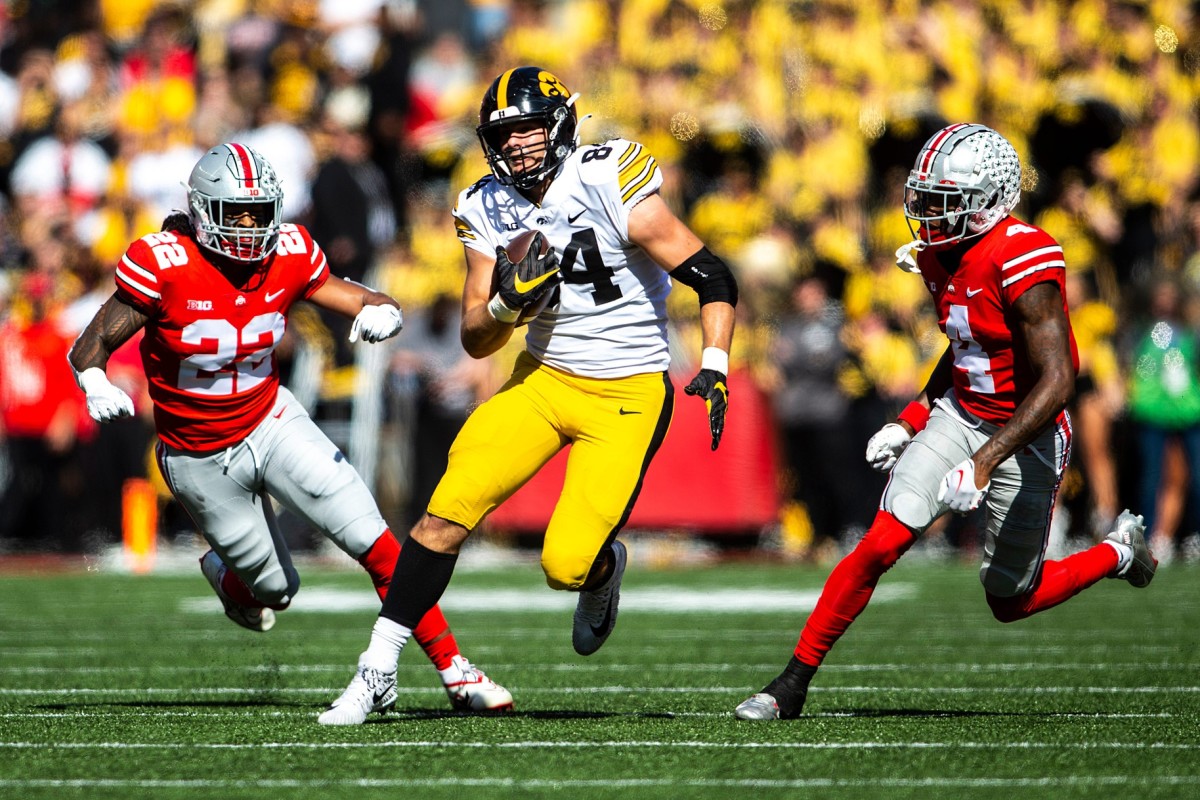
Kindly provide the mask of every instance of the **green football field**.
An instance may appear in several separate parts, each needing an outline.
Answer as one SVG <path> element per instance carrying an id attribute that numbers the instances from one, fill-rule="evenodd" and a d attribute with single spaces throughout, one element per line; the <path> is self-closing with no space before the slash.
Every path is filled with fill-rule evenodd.
<path id="1" fill-rule="evenodd" d="M 571 598 L 545 589 L 536 564 L 458 572 L 443 604 L 466 655 L 513 691 L 518 710 L 500 718 L 453 714 L 427 658 L 414 645 L 401 657 L 398 711 L 356 728 L 321 728 L 315 716 L 347 683 L 376 613 L 365 575 L 307 565 L 300 597 L 269 634 L 252 634 L 226 621 L 199 572 L 138 577 L 96 572 L 0 577 L 0 798 L 526 798 L 547 797 L 700 798 L 1200 798 L 1200 567 L 1171 565 L 1145 591 L 1109 580 L 1051 612 L 1007 627 L 991 620 L 972 565 L 913 558 L 887 574 L 871 606 L 831 655 L 813 686 L 803 720 L 781 723 L 738 723 L 730 711 L 783 667 L 826 569 L 743 563 L 701 569 L 650 571 L 633 563 L 626 577 L 620 622 L 605 648 L 585 660 L 570 646 Z"/>

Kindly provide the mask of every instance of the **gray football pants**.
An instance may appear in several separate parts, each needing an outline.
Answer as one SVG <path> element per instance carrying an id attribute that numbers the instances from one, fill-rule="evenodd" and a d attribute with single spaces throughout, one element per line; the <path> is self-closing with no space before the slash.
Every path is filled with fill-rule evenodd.
<path id="1" fill-rule="evenodd" d="M 1057 490 L 1070 457 L 1071 430 L 1069 417 L 1064 413 L 1059 423 L 1050 425 L 1028 446 L 1004 461 L 991 475 L 991 487 L 985 499 L 986 521 L 983 558 L 979 577 L 987 592 L 1002 597 L 1018 596 L 1031 589 L 1042 567 Z M 880 507 L 919 535 L 950 509 L 936 499 L 945 474 L 975 453 L 1000 426 L 982 420 L 965 411 L 950 394 L 936 403 L 925 429 L 918 433 L 901 455 L 891 473 Z"/>
<path id="2" fill-rule="evenodd" d="M 367 486 L 335 445 L 321 431 L 289 391 L 281 386 L 273 409 L 245 440 L 227 449 L 210 454 L 193 454 L 159 443 L 158 462 L 166 482 L 215 552 L 252 590 L 256 598 L 268 605 L 286 605 L 299 589 L 300 579 L 277 524 L 268 495 L 329 537 L 341 549 L 356 560 L 366 553 L 387 527 Z"/>

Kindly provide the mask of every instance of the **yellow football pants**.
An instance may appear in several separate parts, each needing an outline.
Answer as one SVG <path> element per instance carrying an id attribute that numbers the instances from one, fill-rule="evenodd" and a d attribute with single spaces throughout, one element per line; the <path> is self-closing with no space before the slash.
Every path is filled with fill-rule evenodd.
<path id="1" fill-rule="evenodd" d="M 646 470 L 668 431 L 673 409 L 673 387 L 665 373 L 647 373 L 619 379 L 601 379 L 572 376 L 544 365 L 525 352 L 518 357 L 513 375 L 498 393 L 473 411 L 451 447 L 447 471 L 439 483 L 428 506 L 428 513 L 471 529 L 529 479 L 561 449 L 571 443 L 563 490 L 546 530 L 541 563 L 548 583 L 554 589 L 577 589 L 584 582 L 597 555 L 625 524 L 640 490 Z"/>

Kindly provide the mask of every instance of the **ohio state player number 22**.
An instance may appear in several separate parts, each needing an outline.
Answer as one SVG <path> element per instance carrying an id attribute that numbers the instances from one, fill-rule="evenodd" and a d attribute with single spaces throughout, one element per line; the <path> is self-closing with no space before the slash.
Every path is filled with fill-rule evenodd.
<path id="1" fill-rule="evenodd" d="M 181 330 L 181 341 L 185 344 L 204 348 L 205 352 L 191 354 L 181 361 L 179 369 L 178 388 L 196 394 L 208 396 L 227 396 L 245 392 L 260 384 L 271 375 L 271 354 L 283 335 L 286 325 L 284 317 L 277 312 L 269 312 L 252 318 L 240 331 L 226 319 L 202 319 L 188 325 Z"/>

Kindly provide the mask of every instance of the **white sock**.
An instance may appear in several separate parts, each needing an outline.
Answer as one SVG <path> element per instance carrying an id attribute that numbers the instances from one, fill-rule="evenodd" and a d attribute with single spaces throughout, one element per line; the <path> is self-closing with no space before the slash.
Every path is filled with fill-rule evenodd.
<path id="1" fill-rule="evenodd" d="M 457 655 L 452 658 L 450 666 L 446 669 L 438 671 L 444 685 L 448 685 L 452 683 L 456 683 L 462 680 L 469 663 L 462 655 Z"/>
<path id="2" fill-rule="evenodd" d="M 390 619 L 381 616 L 375 621 L 369 646 L 360 657 L 360 663 L 383 672 L 395 672 L 399 656 L 412 634 L 412 630 Z"/>
<path id="3" fill-rule="evenodd" d="M 1119 577 L 1123 575 L 1128 570 L 1133 558 L 1133 551 L 1131 546 L 1105 539 L 1103 543 L 1112 547 L 1117 552 L 1118 558 L 1118 564 L 1114 574 Z"/>

